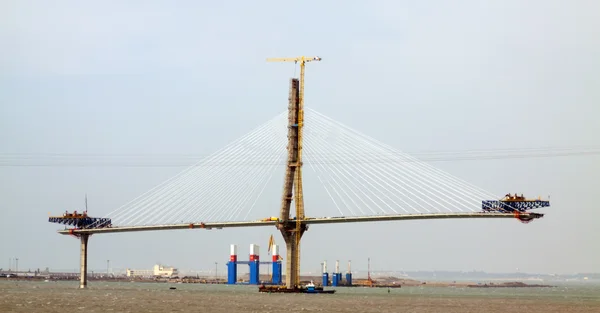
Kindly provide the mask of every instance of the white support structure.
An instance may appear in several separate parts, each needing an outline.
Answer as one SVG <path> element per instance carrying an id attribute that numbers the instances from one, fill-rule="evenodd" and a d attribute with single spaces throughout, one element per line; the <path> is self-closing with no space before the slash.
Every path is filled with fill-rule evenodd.
<path id="1" fill-rule="evenodd" d="M 259 260 L 260 258 L 259 250 L 259 246 L 255 244 L 250 244 L 250 251 L 249 260 L 252 261 Z"/>

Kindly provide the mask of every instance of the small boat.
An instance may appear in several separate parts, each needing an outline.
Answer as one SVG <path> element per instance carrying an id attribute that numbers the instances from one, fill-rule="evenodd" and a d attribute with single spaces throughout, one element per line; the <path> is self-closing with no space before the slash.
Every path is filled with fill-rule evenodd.
<path id="1" fill-rule="evenodd" d="M 324 290 L 323 287 L 316 287 L 311 279 L 311 282 L 305 285 L 306 289 L 303 290 L 305 290 L 304 293 L 318 293 L 331 294 L 335 293 L 335 290 Z"/>

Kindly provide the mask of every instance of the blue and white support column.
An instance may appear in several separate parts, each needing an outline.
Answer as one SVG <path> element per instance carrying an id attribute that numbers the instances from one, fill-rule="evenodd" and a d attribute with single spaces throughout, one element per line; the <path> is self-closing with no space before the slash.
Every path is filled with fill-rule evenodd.
<path id="1" fill-rule="evenodd" d="M 259 246 L 255 244 L 251 244 L 250 247 L 249 265 L 250 267 L 250 284 L 258 285 L 260 282 L 260 275 L 259 270 L 260 266 L 259 255 Z"/>
<path id="2" fill-rule="evenodd" d="M 227 262 L 228 273 L 227 275 L 228 279 L 227 283 L 230 284 L 236 284 L 237 280 L 237 246 L 233 244 L 230 247 L 230 259 L 228 263 Z"/>
<path id="3" fill-rule="evenodd" d="M 323 278 L 322 285 L 325 286 L 329 286 L 329 274 L 327 272 L 327 263 L 325 260 L 323 263 L 323 273 L 322 280 Z"/>
<path id="4" fill-rule="evenodd" d="M 339 260 L 336 260 L 335 271 L 333 274 L 332 281 L 332 286 L 337 287 L 341 282 L 341 274 L 339 270 Z"/>
<path id="5" fill-rule="evenodd" d="M 348 286 L 352 286 L 352 278 L 351 265 L 351 261 L 348 261 L 348 272 L 346 274 L 346 285 Z"/>
<path id="6" fill-rule="evenodd" d="M 272 249 L 273 253 L 272 258 L 272 284 L 276 285 L 280 285 L 282 282 L 282 264 L 280 260 L 279 259 L 279 246 L 275 244 L 273 244 Z"/>

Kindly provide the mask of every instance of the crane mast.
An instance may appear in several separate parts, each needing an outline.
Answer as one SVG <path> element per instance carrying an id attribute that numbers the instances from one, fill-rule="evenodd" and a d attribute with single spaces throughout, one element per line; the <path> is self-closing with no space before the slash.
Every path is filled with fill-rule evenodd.
<path id="1" fill-rule="evenodd" d="M 290 87 L 289 122 L 288 136 L 289 140 L 288 145 L 288 165 L 286 171 L 281 211 L 281 219 L 278 225 L 286 243 L 287 256 L 286 269 L 286 288 L 292 288 L 299 287 L 300 277 L 300 243 L 303 232 L 306 230 L 306 226 L 303 222 L 305 218 L 302 183 L 302 151 L 304 116 L 304 94 L 305 62 L 321 61 L 321 57 L 306 57 L 302 56 L 293 58 L 268 58 L 266 62 L 289 62 L 300 63 L 300 81 L 292 79 Z M 294 200 L 295 206 L 295 221 L 289 222 L 289 213 L 292 199 Z"/>

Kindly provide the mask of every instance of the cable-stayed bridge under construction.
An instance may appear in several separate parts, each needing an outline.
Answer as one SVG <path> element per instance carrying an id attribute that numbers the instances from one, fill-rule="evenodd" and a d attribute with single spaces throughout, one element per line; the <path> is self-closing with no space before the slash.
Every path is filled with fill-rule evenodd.
<path id="1" fill-rule="evenodd" d="M 425 219 L 512 218 L 525 222 L 544 216 L 529 210 L 549 206 L 549 201 L 539 199 L 529 200 L 517 195 L 507 195 L 502 198 L 419 160 L 312 109 L 304 108 L 304 63 L 321 59 L 299 57 L 272 61 L 297 61 L 301 65 L 300 79 L 291 79 L 288 109 L 235 141 L 117 209 L 99 218 L 87 216 L 87 212 L 67 212 L 62 216 L 50 217 L 49 221 L 74 226 L 58 233 L 78 236 L 81 241 L 81 263 L 80 288 L 87 286 L 87 250 L 89 236 L 93 234 L 181 229 L 216 229 L 234 227 L 276 226 L 281 232 L 286 244 L 286 285 L 288 289 L 299 288 L 300 258 L 300 239 L 311 224 L 346 223 Z M 284 185 L 283 194 L 277 202 L 267 195 L 275 191 L 280 192 L 282 176 Z M 274 207 L 280 207 L 277 216 L 265 218 L 263 208 L 269 208 L 275 216 Z M 304 209 L 306 201 L 311 216 L 306 216 Z"/>

